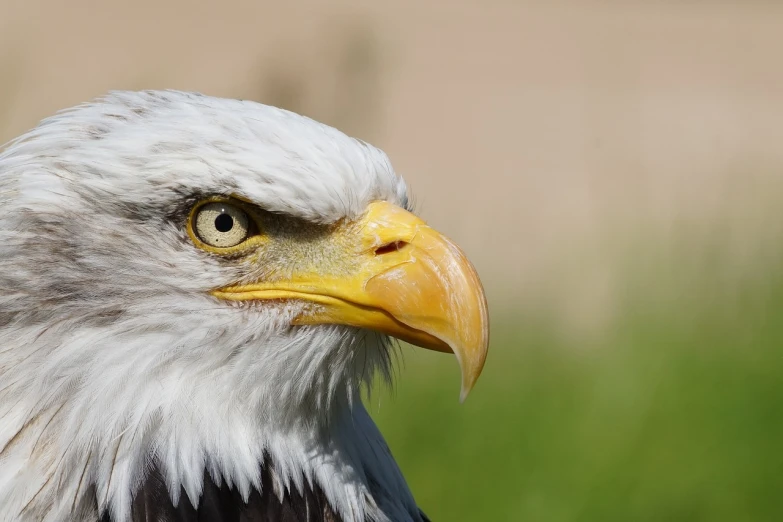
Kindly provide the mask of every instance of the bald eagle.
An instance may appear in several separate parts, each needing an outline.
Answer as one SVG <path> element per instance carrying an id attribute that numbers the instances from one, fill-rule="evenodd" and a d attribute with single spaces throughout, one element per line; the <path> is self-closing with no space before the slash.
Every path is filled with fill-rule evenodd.
<path id="1" fill-rule="evenodd" d="M 376 375 L 390 377 L 397 338 L 422 347 L 455 354 L 462 371 L 462 398 L 472 388 L 484 365 L 488 344 L 487 305 L 477 273 L 458 247 L 411 212 L 406 186 L 382 151 L 300 115 L 255 103 L 172 91 L 114 92 L 103 98 L 59 113 L 9 144 L 0 157 L 0 521 L 426 521 L 376 426 L 363 406 L 360 394 Z"/>

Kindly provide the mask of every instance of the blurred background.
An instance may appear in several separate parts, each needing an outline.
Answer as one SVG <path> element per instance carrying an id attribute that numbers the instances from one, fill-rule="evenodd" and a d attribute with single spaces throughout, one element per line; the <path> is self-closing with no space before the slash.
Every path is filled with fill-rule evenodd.
<path id="1" fill-rule="evenodd" d="M 0 143 L 23 132 L 51 113 L 116 89 L 172 88 L 259 101 L 304 113 L 383 148 L 412 188 L 419 214 L 464 246 L 486 284 L 493 324 L 492 342 L 485 372 L 465 405 L 458 404 L 458 369 L 453 358 L 405 347 L 394 391 L 380 387 L 367 400 L 423 509 L 436 521 L 490 520 L 533 521 L 783 521 L 783 169 L 783 4 L 760 1 L 402 0 L 397 2 L 309 1 L 305 2 L 144 0 L 121 2 L 0 0 Z"/>

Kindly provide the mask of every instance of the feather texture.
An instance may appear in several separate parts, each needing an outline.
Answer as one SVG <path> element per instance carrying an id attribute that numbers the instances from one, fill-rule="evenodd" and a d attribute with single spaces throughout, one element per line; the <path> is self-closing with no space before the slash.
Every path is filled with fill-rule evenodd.
<path id="1" fill-rule="evenodd" d="M 296 491 L 287 491 L 279 498 L 269 487 L 264 491 L 253 489 L 246 500 L 239 491 L 223 482 L 216 483 L 209 475 L 205 473 L 203 493 L 195 506 L 183 493 L 181 501 L 175 506 L 170 498 L 164 478 L 158 469 L 154 469 L 148 476 L 140 488 L 133 502 L 131 518 L 133 522 L 322 522 L 342 522 L 340 516 L 333 511 L 321 487 L 305 486 L 302 492 Z M 262 467 L 262 484 L 272 484 L 271 462 Z M 111 516 L 106 514 L 100 522 L 113 522 Z"/>
<path id="2" fill-rule="evenodd" d="M 417 521 L 423 519 L 386 445 L 358 397 L 376 373 L 390 375 L 391 343 L 382 335 L 346 327 L 290 327 L 291 317 L 306 312 L 299 303 L 280 302 L 259 306 L 229 306 L 210 297 L 208 291 L 247 277 L 280 277 L 308 258 L 307 242 L 274 223 L 295 220 L 317 237 L 329 225 L 358 217 L 370 201 L 380 199 L 407 206 L 406 187 L 381 151 L 307 118 L 260 104 L 169 92 L 114 93 L 102 100 L 59 113 L 12 143 L 0 155 L 0 505 L 0 521 L 75 522 L 150 520 L 218 520 L 215 510 L 257 510 L 263 520 L 322 513 L 320 520 L 366 521 Z M 286 239 L 301 255 L 298 260 L 278 250 L 250 263 L 211 256 L 193 246 L 184 228 L 188 212 L 196 200 L 211 195 L 232 195 L 254 203 L 270 214 L 270 234 Z"/>

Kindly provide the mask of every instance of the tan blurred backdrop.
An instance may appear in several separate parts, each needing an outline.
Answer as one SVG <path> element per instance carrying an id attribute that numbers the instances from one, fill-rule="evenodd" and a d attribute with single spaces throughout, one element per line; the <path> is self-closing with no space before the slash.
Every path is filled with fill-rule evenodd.
<path id="1" fill-rule="evenodd" d="M 546 307 L 574 325 L 595 325 L 611 317 L 618 293 L 616 244 L 633 245 L 635 236 L 673 237 L 685 230 L 713 230 L 731 246 L 732 265 L 747 267 L 764 257 L 764 247 L 782 231 L 774 217 L 783 186 L 783 7 L 772 2 L 466 1 L 331 2 L 201 1 L 167 0 L 108 1 L 0 0 L 0 142 L 15 137 L 52 112 L 116 89 L 167 88 L 189 90 L 280 105 L 334 125 L 383 148 L 411 185 L 420 214 L 462 244 L 484 277 L 493 306 Z"/>

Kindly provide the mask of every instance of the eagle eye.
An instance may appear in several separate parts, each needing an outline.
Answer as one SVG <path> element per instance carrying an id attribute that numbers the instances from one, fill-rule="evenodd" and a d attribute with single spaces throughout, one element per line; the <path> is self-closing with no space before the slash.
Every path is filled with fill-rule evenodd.
<path id="1" fill-rule="evenodd" d="M 197 208 L 192 221 L 194 231 L 199 240 L 207 245 L 218 248 L 228 248 L 238 245 L 248 238 L 251 221 L 247 213 L 243 209 L 236 205 L 224 202 L 211 202 Z"/>

